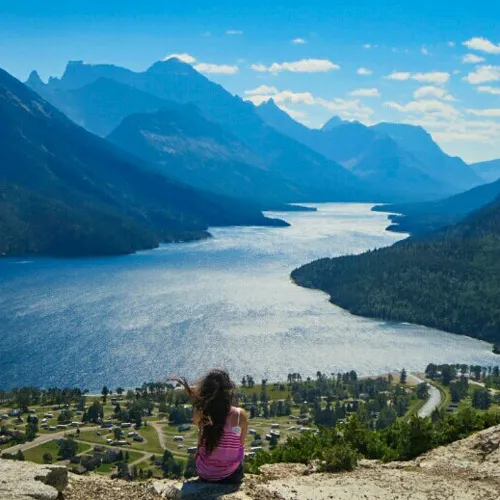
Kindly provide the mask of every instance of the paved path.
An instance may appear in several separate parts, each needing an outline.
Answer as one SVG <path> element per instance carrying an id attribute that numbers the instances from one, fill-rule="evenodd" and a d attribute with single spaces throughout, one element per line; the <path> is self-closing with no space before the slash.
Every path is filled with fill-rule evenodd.
<path id="1" fill-rule="evenodd" d="M 441 394 L 439 390 L 434 386 L 428 383 L 429 391 L 429 397 L 426 402 L 418 412 L 418 416 L 421 418 L 430 417 L 435 409 L 438 408 L 441 403 Z M 407 376 L 412 379 L 418 384 L 427 382 L 413 374 Z"/>
<path id="2" fill-rule="evenodd" d="M 148 425 L 154 426 L 153 427 L 157 433 L 160 445 L 163 450 L 167 450 L 167 445 L 165 440 L 165 436 L 163 432 L 162 426 L 166 424 L 168 422 L 164 421 L 151 421 L 147 423 L 149 424 Z"/>

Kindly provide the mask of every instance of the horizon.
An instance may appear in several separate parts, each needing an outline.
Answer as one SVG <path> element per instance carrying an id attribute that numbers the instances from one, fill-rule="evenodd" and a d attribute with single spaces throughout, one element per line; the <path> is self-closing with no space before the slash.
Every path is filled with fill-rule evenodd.
<path id="1" fill-rule="evenodd" d="M 19 5 L 9 5 L 0 21 L 4 40 L 0 47 L 0 66 L 23 82 L 32 70 L 37 70 L 44 82 L 51 76 L 60 76 L 68 60 L 81 60 L 91 64 L 109 63 L 141 72 L 155 62 L 175 55 L 232 93 L 256 104 L 272 99 L 295 120 L 316 129 L 334 115 L 369 125 L 381 122 L 405 123 L 423 126 L 444 151 L 469 163 L 500 158 L 500 142 L 496 140 L 500 132 L 500 46 L 492 19 L 500 12 L 500 6 L 481 7 L 481 3 L 421 2 L 418 6 L 400 5 L 394 0 L 384 2 L 383 15 L 374 15 L 367 0 L 357 0 L 348 6 L 336 2 L 332 5 L 314 1 L 305 6 L 293 1 L 284 7 L 278 3 L 268 5 L 261 2 L 236 6 L 220 0 L 209 6 L 194 2 L 165 6 L 157 0 L 127 7 L 114 1 L 101 5 L 95 0 L 84 4 L 55 2 L 42 6 L 32 0 Z"/>

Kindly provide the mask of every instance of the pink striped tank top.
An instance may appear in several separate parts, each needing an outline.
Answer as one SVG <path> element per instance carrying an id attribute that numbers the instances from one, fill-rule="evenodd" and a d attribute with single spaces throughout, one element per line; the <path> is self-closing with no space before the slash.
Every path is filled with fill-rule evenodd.
<path id="1" fill-rule="evenodd" d="M 231 407 L 223 432 L 221 439 L 216 449 L 213 450 L 211 454 L 207 454 L 205 446 L 201 443 L 196 456 L 196 470 L 199 477 L 208 481 L 219 481 L 228 477 L 238 468 L 244 457 L 244 448 L 241 443 L 241 429 L 239 425 L 240 419 L 240 408 Z M 237 413 L 237 425 L 232 427 L 231 421 L 233 413 Z"/>

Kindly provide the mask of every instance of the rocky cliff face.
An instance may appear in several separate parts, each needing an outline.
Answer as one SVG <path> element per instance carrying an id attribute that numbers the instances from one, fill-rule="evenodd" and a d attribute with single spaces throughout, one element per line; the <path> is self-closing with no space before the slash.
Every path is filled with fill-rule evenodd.
<path id="1" fill-rule="evenodd" d="M 329 499 L 344 500 L 429 500 L 498 500 L 500 496 L 500 426 L 496 426 L 448 446 L 435 449 L 413 461 L 384 464 L 374 461 L 363 461 L 354 472 L 335 474 L 316 474 L 311 467 L 289 464 L 264 465 L 261 476 L 248 476 L 240 489 L 236 490 L 230 486 L 213 486 L 190 481 L 183 484 L 169 480 L 143 483 L 130 483 L 109 480 L 96 476 L 74 476 L 69 473 L 69 485 L 64 489 L 63 496 L 65 500 L 126 500 L 193 499 L 258 500 L 325 500 Z M 58 492 L 51 484 L 62 490 L 66 482 L 60 467 L 37 466 L 30 464 L 0 460 L 0 499 L 5 500 L 56 500 Z"/>

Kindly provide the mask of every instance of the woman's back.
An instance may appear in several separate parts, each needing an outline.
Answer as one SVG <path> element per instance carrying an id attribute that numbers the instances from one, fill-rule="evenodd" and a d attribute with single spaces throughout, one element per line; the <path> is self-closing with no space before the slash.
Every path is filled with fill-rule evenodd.
<path id="1" fill-rule="evenodd" d="M 242 440 L 242 424 L 247 422 L 242 421 L 241 409 L 236 407 L 232 407 L 227 417 L 221 437 L 216 447 L 209 453 L 202 439 L 196 457 L 196 469 L 199 476 L 203 479 L 210 481 L 220 481 L 232 475 L 239 467 L 244 457 L 244 448 Z"/>

